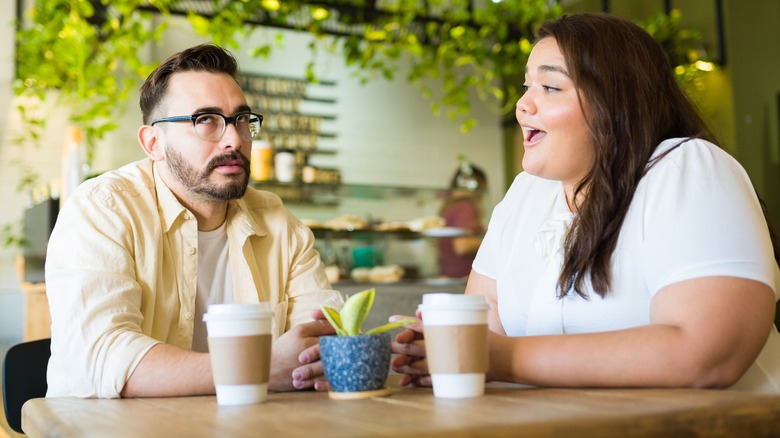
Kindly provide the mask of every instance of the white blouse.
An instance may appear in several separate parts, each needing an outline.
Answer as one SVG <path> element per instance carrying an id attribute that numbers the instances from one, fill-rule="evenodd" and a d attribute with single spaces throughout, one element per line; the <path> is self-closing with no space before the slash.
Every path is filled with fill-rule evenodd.
<path id="1" fill-rule="evenodd" d="M 584 299 L 572 291 L 563 299 L 557 299 L 557 282 L 563 259 L 562 243 L 573 217 L 567 206 L 561 183 L 522 173 L 518 175 L 502 201 L 494 210 L 486 235 L 473 265 L 476 272 L 496 281 L 499 317 L 507 334 L 513 336 L 599 332 L 629 328 L 649 324 L 650 300 L 662 287 L 688 279 L 710 276 L 731 276 L 756 280 L 769 285 L 777 296 L 780 283 L 780 271 L 775 261 L 765 219 L 750 180 L 738 162 L 717 146 L 699 139 L 691 139 L 682 144 L 656 163 L 639 183 L 623 224 L 613 258 L 612 290 L 602 299 L 587 285 L 588 298 Z M 754 365 L 737 387 L 780 393 L 780 336 L 775 329 L 758 361 L 762 372 Z M 669 139 L 657 146 L 656 157 L 685 139 Z"/>

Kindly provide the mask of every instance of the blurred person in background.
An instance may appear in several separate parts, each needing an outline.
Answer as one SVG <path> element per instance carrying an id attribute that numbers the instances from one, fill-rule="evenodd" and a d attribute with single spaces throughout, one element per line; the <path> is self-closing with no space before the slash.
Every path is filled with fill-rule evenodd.
<path id="1" fill-rule="evenodd" d="M 456 237 L 445 237 L 437 240 L 438 250 L 439 275 L 444 277 L 459 278 L 466 278 L 470 274 L 472 263 L 482 241 L 485 198 L 487 187 L 487 179 L 484 171 L 470 162 L 465 157 L 459 156 L 459 165 L 451 180 L 448 193 L 438 214 L 444 219 L 445 227 L 462 229 L 466 233 L 471 235 Z"/>

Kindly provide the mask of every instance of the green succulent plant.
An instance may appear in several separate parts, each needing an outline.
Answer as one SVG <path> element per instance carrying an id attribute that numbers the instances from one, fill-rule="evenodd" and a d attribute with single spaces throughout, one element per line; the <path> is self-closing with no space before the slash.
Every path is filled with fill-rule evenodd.
<path id="1" fill-rule="evenodd" d="M 387 323 L 369 330 L 363 333 L 361 327 L 373 304 L 375 293 L 375 289 L 371 288 L 352 295 L 348 298 L 340 311 L 328 307 L 320 306 L 326 318 L 336 331 L 338 336 L 354 336 L 363 334 L 367 335 L 378 334 L 416 322 L 416 319 L 409 318 Z"/>

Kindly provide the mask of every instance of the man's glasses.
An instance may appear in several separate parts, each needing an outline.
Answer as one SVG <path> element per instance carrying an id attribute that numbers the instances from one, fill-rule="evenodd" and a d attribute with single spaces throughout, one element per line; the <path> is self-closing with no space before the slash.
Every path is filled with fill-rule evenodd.
<path id="1" fill-rule="evenodd" d="M 200 138 L 206 141 L 218 141 L 224 135 L 228 123 L 234 124 L 240 136 L 247 139 L 255 138 L 260 132 L 263 119 L 263 115 L 252 113 L 243 113 L 232 117 L 228 117 L 218 113 L 197 113 L 190 115 L 169 117 L 157 119 L 149 123 L 152 127 L 157 123 L 191 121 L 196 134 Z"/>

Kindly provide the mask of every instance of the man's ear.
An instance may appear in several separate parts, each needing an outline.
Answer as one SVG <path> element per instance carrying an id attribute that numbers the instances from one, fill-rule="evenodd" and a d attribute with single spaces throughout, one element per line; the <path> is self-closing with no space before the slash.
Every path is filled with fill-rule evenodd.
<path id="1" fill-rule="evenodd" d="M 158 131 L 155 127 L 148 125 L 144 125 L 139 128 L 138 135 L 138 140 L 145 153 L 154 161 L 160 161 L 164 160 L 164 151 L 158 135 Z"/>

